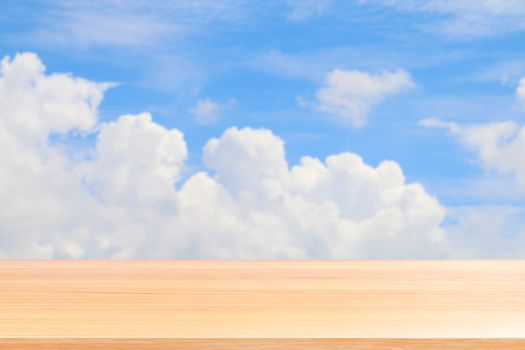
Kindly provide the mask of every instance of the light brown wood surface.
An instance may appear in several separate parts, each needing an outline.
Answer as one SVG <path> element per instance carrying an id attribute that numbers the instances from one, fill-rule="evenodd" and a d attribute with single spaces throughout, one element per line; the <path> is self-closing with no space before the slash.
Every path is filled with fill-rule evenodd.
<path id="1" fill-rule="evenodd" d="M 250 348 L 244 342 L 257 340 L 265 350 L 280 342 L 290 349 L 322 349 L 326 347 L 308 347 L 300 342 L 331 342 L 329 348 L 351 343 L 356 350 L 367 341 L 376 343 L 374 349 L 383 349 L 381 342 L 391 342 L 416 341 L 430 349 L 438 342 L 446 342 L 448 348 L 475 341 L 479 343 L 471 349 L 495 348 L 491 342 L 498 342 L 498 349 L 525 349 L 525 284 L 525 261 L 495 261 L 120 261 L 0 261 L 0 348 L 65 349 L 71 340 L 80 343 L 99 342 L 112 343 L 111 349 L 125 349 L 127 341 L 150 342 L 148 349 L 172 349 L 174 342 L 200 342 L 196 349 L 222 349 L 225 341 L 230 342 L 229 349 Z"/>
<path id="2" fill-rule="evenodd" d="M 259 339 L 235 339 L 227 338 L 225 339 L 79 339 L 41 339 L 35 340 L 27 339 L 23 340 L 17 339 L 0 339 L 0 349 L 5 350 L 98 350 L 102 349 L 119 350 L 176 350 L 180 349 L 189 350 L 521 350 L 525 349 L 525 340 L 485 339 L 350 339 L 269 339 L 265 338 Z"/>

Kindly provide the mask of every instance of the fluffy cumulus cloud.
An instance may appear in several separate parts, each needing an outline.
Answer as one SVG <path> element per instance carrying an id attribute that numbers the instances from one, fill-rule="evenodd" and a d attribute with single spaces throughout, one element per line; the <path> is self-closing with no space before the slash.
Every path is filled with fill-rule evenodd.
<path id="1" fill-rule="evenodd" d="M 327 75 L 324 85 L 317 92 L 317 110 L 335 115 L 344 121 L 352 123 L 356 127 L 363 126 L 366 122 L 366 117 L 372 107 L 389 95 L 393 95 L 414 86 L 413 80 L 408 73 L 402 70 L 392 71 L 387 71 L 376 74 L 370 74 L 366 72 L 356 71 L 334 70 Z"/>
<path id="2" fill-rule="evenodd" d="M 510 174 L 514 176 L 518 190 L 525 191 L 525 157 L 523 156 L 525 151 L 525 127 L 519 125 L 511 121 L 466 126 L 451 122 L 446 122 L 436 119 L 427 119 L 420 122 L 421 125 L 428 127 L 444 128 L 450 132 L 464 145 L 475 152 L 481 163 L 485 169 L 494 171 L 505 174 Z"/>
<path id="3" fill-rule="evenodd" d="M 183 134 L 175 129 L 168 129 L 156 123 L 150 114 L 125 115 L 105 124 L 97 120 L 97 109 L 105 90 L 112 85 L 95 83 L 66 74 L 47 74 L 38 57 L 32 54 L 22 54 L 2 60 L 0 76 L 0 243 L 0 258 L 315 258 L 420 257 L 443 256 L 449 243 L 440 226 L 445 216 L 445 209 L 419 184 L 407 183 L 398 164 L 388 160 L 375 167 L 368 165 L 356 154 L 344 153 L 330 156 L 323 160 L 306 157 L 292 167 L 286 162 L 283 140 L 266 129 L 231 128 L 207 143 L 203 149 L 204 171 L 184 176 L 187 149 Z M 64 151 L 68 144 L 59 145 L 49 140 L 58 134 L 63 137 L 95 137 L 94 145 L 84 152 Z"/>
<path id="4" fill-rule="evenodd" d="M 6 58 L 2 59 L 0 77 L 0 245 L 0 256 L 24 257 L 46 257 L 63 254 L 76 255 L 82 249 L 78 244 L 91 239 L 90 222 L 84 213 L 98 211 L 98 205 L 86 193 L 72 166 L 60 152 L 49 145 L 49 136 L 56 133 L 87 132 L 95 127 L 97 120 L 97 107 L 109 85 L 94 83 L 65 74 L 44 75 L 44 66 L 34 54 L 17 55 L 13 60 Z"/>

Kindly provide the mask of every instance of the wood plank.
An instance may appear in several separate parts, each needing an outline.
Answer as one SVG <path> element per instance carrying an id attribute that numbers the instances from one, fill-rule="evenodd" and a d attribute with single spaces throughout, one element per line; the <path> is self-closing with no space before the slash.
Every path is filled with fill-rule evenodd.
<path id="1" fill-rule="evenodd" d="M 149 349 L 166 349 L 185 342 L 196 342 L 196 349 L 221 349 L 220 345 L 229 342 L 228 348 L 246 348 L 250 342 L 258 341 L 263 349 L 271 349 L 276 346 L 306 349 L 323 349 L 325 345 L 346 347 L 351 341 L 353 348 L 359 349 L 368 341 L 380 350 L 383 343 L 401 344 L 414 341 L 424 345 L 412 349 L 431 349 L 442 342 L 459 346 L 482 339 L 484 343 L 475 343 L 475 349 L 493 348 L 496 341 L 499 349 L 523 349 L 525 337 L 525 261 L 510 260 L 488 261 L 421 261 L 0 261 L 0 344 L 10 344 L 10 349 L 27 348 L 62 348 L 72 341 L 89 348 L 96 341 L 111 345 L 111 349 L 124 349 L 129 341 L 143 344 Z M 306 348 L 305 341 L 313 345 Z"/>
<path id="2" fill-rule="evenodd" d="M 32 339 L 0 339 L 0 350 L 23 350 L 27 349 L 36 350 L 95 350 L 100 349 L 123 350 L 168 350 L 181 349 L 188 350 L 192 349 L 205 350 L 442 350 L 446 349 L 455 350 L 523 350 L 525 346 L 525 340 L 497 339 L 381 339 L 267 339 L 234 339 L 225 339 L 40 339 L 36 340 Z"/>

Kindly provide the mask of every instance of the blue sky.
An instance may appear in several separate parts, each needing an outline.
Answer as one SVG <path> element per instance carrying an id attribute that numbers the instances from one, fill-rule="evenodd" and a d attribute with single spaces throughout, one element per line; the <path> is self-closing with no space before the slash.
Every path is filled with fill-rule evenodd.
<path id="1" fill-rule="evenodd" d="M 213 169 L 203 161 L 203 147 L 213 138 L 220 138 L 229 128 L 269 130 L 284 142 L 289 168 L 299 163 L 302 156 L 324 159 L 347 151 L 361 156 L 365 163 L 375 168 L 386 159 L 398 164 L 408 183 L 418 183 L 446 212 L 438 227 L 463 240 L 465 245 L 481 246 L 473 253 L 460 248 L 457 256 L 520 256 L 525 250 L 516 245 L 525 233 L 524 197 L 520 179 L 525 177 L 524 142 L 519 138 L 525 114 L 525 93 L 519 94 L 520 81 L 525 75 L 525 3 L 511 0 L 473 1 L 321 0 L 256 2 L 243 0 L 205 1 L 5 1 L 0 3 L 0 51 L 2 57 L 32 51 L 47 68 L 46 74 L 65 73 L 94 82 L 115 82 L 115 86 L 107 90 L 96 114 L 97 126 L 88 133 L 49 132 L 48 146 L 78 158 L 95 150 L 101 127 L 123 115 L 150 112 L 154 123 L 166 129 L 181 130 L 189 152 L 181 176 L 181 185 L 202 170 L 221 182 L 220 166 Z M 486 234 L 503 246 L 490 251 L 490 240 L 464 232 L 486 226 L 474 217 L 485 218 L 488 211 L 502 224 Z M 241 250 L 226 257 L 274 257 L 273 253 L 249 254 Z M 496 126 L 504 122 L 515 123 L 515 130 L 501 136 Z M 72 255 L 50 243 L 55 249 L 51 256 L 60 257 Z M 6 256 L 21 256 L 14 245 Z M 486 136 L 476 137 L 482 127 L 488 128 Z M 174 255 L 192 257 L 191 249 Z M 519 240 L 511 242 L 501 238 L 507 234 Z M 376 256 L 372 254 L 352 254 L 348 257 Z M 223 256 L 204 252 L 197 256 Z M 94 252 L 93 256 L 114 254 Z M 395 256 L 413 256 L 401 252 Z"/>

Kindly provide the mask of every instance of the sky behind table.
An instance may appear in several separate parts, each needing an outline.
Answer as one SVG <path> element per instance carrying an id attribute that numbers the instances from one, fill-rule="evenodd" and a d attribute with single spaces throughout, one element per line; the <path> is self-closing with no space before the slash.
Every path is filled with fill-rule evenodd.
<path id="1" fill-rule="evenodd" d="M 367 164 L 376 167 L 385 159 L 399 163 L 408 183 L 417 182 L 446 209 L 447 215 L 440 223 L 440 228 L 469 226 L 471 230 L 485 227 L 481 220 L 490 220 L 491 240 L 509 236 L 520 241 L 525 233 L 524 199 L 520 178 L 525 178 L 524 149 L 519 133 L 525 113 L 525 93 L 520 98 L 519 85 L 524 75 L 525 4 L 510 0 L 488 1 L 401 1 L 372 0 L 350 1 L 190 1 L 183 0 L 170 2 L 158 1 L 5 1 L 0 6 L 0 48 L 3 56 L 29 51 L 37 54 L 49 73 L 64 72 L 96 82 L 110 81 L 118 83 L 106 92 L 98 114 L 100 123 L 117 120 L 120 115 L 151 112 L 155 123 L 182 131 L 189 151 L 182 181 L 189 179 L 198 171 L 221 172 L 203 165 L 203 148 L 211 138 L 219 138 L 229 127 L 267 129 L 284 141 L 289 166 L 297 165 L 303 155 L 323 159 L 331 155 L 350 152 L 360 155 Z M 51 135 L 50 143 L 70 151 L 95 147 L 97 133 L 86 136 Z M 452 233 L 482 246 L 480 254 L 491 255 L 489 239 Z M 505 241 L 497 255 L 521 255 L 525 249 Z M 508 134 L 499 134 L 496 124 L 506 122 L 515 123 Z"/>

